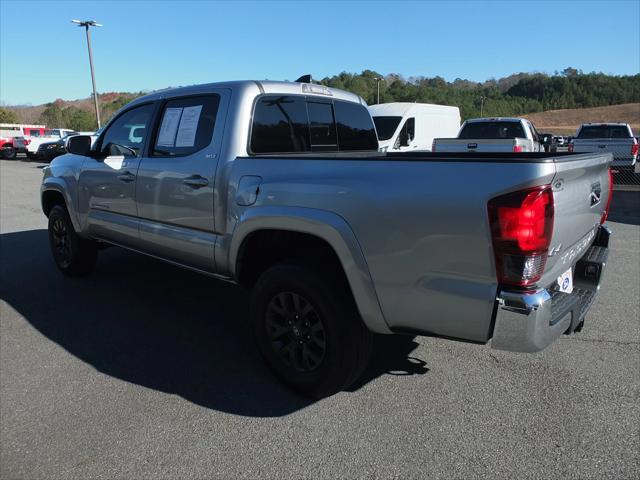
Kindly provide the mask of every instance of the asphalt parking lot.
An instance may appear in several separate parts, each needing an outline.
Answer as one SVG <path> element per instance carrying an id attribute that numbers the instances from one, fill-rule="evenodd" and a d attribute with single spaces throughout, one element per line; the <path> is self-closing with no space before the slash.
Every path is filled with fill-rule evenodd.
<path id="1" fill-rule="evenodd" d="M 487 347 L 422 337 L 386 337 L 379 339 L 371 367 L 358 387 L 315 403 L 295 395 L 274 380 L 255 351 L 246 326 L 247 295 L 238 288 L 115 248 L 102 250 L 97 271 L 85 279 L 68 279 L 59 274 L 50 257 L 44 216 L 39 209 L 40 163 L 17 160 L 0 160 L 0 478 L 333 478 L 337 477 L 508 478 L 595 478 L 636 479 L 640 474 L 640 192 L 616 192 L 610 224 L 615 233 L 605 284 L 581 334 L 562 338 L 544 352 L 530 355 L 494 351 Z"/>

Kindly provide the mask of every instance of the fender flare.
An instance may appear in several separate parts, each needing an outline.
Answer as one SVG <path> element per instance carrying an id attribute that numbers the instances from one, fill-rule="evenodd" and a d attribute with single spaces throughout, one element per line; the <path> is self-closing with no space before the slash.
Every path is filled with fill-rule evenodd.
<path id="1" fill-rule="evenodd" d="M 41 207 L 44 213 L 44 207 L 43 200 L 45 192 L 54 191 L 61 194 L 65 201 L 66 207 L 76 233 L 81 231 L 80 224 L 74 202 L 70 194 L 65 181 L 59 177 L 48 177 L 42 183 L 40 196 L 41 202 Z"/>
<path id="2" fill-rule="evenodd" d="M 232 277 L 236 278 L 238 258 L 243 243 L 252 234 L 261 230 L 285 230 L 313 235 L 327 242 L 337 255 L 348 281 L 361 317 L 370 330 L 377 333 L 392 333 L 385 321 L 365 257 L 354 233 L 346 221 L 338 215 L 328 211 L 299 207 L 277 207 L 261 206 L 246 210 L 240 218 L 233 232 L 229 248 L 228 264 Z"/>

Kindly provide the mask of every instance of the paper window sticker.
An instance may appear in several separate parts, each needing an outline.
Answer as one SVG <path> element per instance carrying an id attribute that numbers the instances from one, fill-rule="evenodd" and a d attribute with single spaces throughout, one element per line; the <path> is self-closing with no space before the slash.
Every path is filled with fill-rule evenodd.
<path id="1" fill-rule="evenodd" d="M 203 105 L 197 105 L 195 106 L 185 107 L 181 116 L 175 144 L 176 147 L 193 147 L 195 144 L 195 139 L 198 125 Z"/>
<path id="2" fill-rule="evenodd" d="M 183 112 L 183 108 L 167 108 L 165 111 L 159 133 L 158 137 L 157 146 L 162 146 L 173 147 L 176 139 L 176 135 L 180 121 L 181 116 Z"/>

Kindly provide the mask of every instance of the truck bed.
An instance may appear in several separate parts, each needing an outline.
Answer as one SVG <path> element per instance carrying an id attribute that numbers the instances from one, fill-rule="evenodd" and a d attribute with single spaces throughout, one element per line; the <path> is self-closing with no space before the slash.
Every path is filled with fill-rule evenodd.
<path id="1" fill-rule="evenodd" d="M 345 220 L 357 239 L 367 262 L 387 324 L 393 329 L 414 331 L 481 342 L 490 339 L 495 298 L 500 288 L 497 281 L 488 217 L 487 204 L 490 199 L 513 191 L 541 185 L 553 185 L 555 216 L 551 247 L 556 253 L 549 256 L 539 287 L 549 287 L 586 252 L 593 240 L 593 233 L 600 222 L 608 193 L 608 167 L 611 155 L 556 153 L 436 153 L 421 152 L 382 154 L 332 154 L 322 153 L 240 157 L 235 160 L 230 184 L 235 184 L 244 175 L 259 175 L 262 179 L 259 199 L 251 209 L 254 213 L 264 208 L 277 212 L 281 207 L 330 212 Z M 242 222 L 243 208 L 227 216 L 230 230 L 238 217 Z M 591 206 L 588 198 L 596 186 L 602 200 Z"/>

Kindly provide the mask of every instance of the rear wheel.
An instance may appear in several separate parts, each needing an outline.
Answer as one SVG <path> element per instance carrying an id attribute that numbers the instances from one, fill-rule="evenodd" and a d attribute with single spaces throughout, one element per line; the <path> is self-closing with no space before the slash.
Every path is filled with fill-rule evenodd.
<path id="1" fill-rule="evenodd" d="M 97 259 L 97 246 L 95 242 L 81 238 L 76 233 L 66 208 L 60 205 L 55 205 L 49 213 L 49 219 L 48 226 L 50 245 L 54 260 L 58 268 L 65 274 L 71 276 L 79 276 L 87 274 L 94 270 Z"/>
<path id="2" fill-rule="evenodd" d="M 287 262 L 273 267 L 262 274 L 252 292 L 251 305 L 252 326 L 259 349 L 266 362 L 277 377 L 293 389 L 313 398 L 325 397 L 348 387 L 359 377 L 367 365 L 371 353 L 373 336 L 361 321 L 347 284 L 339 275 L 303 263 Z"/>

